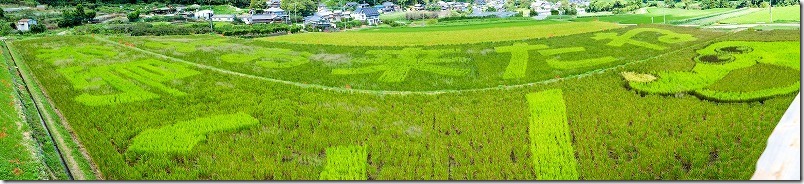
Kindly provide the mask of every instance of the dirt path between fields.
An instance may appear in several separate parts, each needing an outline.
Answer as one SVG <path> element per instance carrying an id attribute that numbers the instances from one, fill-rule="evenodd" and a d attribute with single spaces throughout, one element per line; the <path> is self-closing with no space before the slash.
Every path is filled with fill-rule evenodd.
<path id="1" fill-rule="evenodd" d="M 383 95 L 435 95 L 452 93 L 479 92 L 497 90 L 505 90 L 528 87 L 543 84 L 547 84 L 569 79 L 574 79 L 597 74 L 601 74 L 611 70 L 622 68 L 626 66 L 644 62 L 650 60 L 664 56 L 673 54 L 689 48 L 700 46 L 704 44 L 709 44 L 709 42 L 729 35 L 728 33 L 720 36 L 712 38 L 703 42 L 682 48 L 669 52 L 644 59 L 626 63 L 612 67 L 594 70 L 584 73 L 556 79 L 552 79 L 529 83 L 513 85 L 482 88 L 457 90 L 412 91 L 395 91 L 377 90 L 351 89 L 314 84 L 308 84 L 290 81 L 281 80 L 237 72 L 192 62 L 181 59 L 168 56 L 135 47 L 128 46 L 105 38 L 93 37 L 97 40 L 119 46 L 131 49 L 158 57 L 195 66 L 199 68 L 207 69 L 226 74 L 267 81 L 291 85 L 306 88 L 314 88 L 326 91 L 332 91 L 346 93 L 357 93 Z"/>
<path id="2" fill-rule="evenodd" d="M 62 156 L 68 167 L 68 171 L 72 178 L 76 180 L 87 180 L 85 174 L 73 156 L 73 149 L 67 145 L 63 135 L 56 129 L 54 119 L 39 99 L 45 99 L 51 106 L 58 116 L 62 126 L 67 130 L 72 140 L 78 147 L 79 151 L 89 164 L 93 173 L 97 179 L 103 179 L 103 178 L 96 165 L 92 160 L 85 148 L 78 140 L 74 132 L 61 112 L 55 107 L 53 102 L 47 94 L 47 92 L 35 77 L 29 75 L 23 70 L 19 68 L 18 58 L 10 47 L 8 43 L 6 43 L 7 49 L 11 57 L 12 61 L 20 74 L 26 85 L 32 82 L 38 86 L 41 91 L 44 98 L 41 98 L 39 94 L 31 91 L 27 85 L 26 86 L 26 88 L 33 98 L 32 100 L 48 126 L 48 130 L 52 135 L 51 137 L 55 140 Z M 32 79 L 28 77 L 34 77 Z"/>

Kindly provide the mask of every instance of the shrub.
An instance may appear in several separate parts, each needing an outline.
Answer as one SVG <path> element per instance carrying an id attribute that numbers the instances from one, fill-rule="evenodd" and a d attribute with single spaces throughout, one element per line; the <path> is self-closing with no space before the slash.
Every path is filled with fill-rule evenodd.
<path id="1" fill-rule="evenodd" d="M 405 24 L 394 21 L 390 21 L 385 23 L 389 25 L 392 27 L 400 27 L 405 25 Z"/>
<path id="2" fill-rule="evenodd" d="M 405 13 L 405 18 L 408 20 L 412 20 L 429 19 L 433 19 L 438 18 L 438 16 L 436 12 L 428 11 L 411 11 Z"/>
<path id="3" fill-rule="evenodd" d="M 37 25 L 32 25 L 30 29 L 31 32 L 34 33 L 42 33 L 46 31 L 47 29 L 45 25 L 43 24 L 35 24 Z"/>
<path id="4" fill-rule="evenodd" d="M 126 18 L 128 18 L 128 21 L 131 22 L 138 22 L 136 21 L 140 19 L 140 11 L 133 11 L 133 12 L 126 14 Z"/>

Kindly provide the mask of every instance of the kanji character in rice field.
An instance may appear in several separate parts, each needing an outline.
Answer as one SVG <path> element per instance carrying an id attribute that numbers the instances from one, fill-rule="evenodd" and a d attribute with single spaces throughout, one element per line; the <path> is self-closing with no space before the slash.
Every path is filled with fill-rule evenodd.
<path id="1" fill-rule="evenodd" d="M 499 53 L 511 53 L 511 58 L 509 63 L 503 76 L 504 79 L 511 79 L 522 78 L 526 77 L 527 65 L 529 61 L 529 51 L 537 51 L 544 56 L 552 56 L 560 54 L 585 51 L 585 48 L 581 47 L 570 47 L 551 49 L 546 45 L 540 44 L 534 45 L 530 45 L 526 43 L 515 43 L 514 45 L 508 46 L 495 47 L 495 51 Z M 592 66 L 607 63 L 617 59 L 613 57 L 608 56 L 596 58 L 579 60 L 564 61 L 553 58 L 545 61 L 552 67 L 559 69 L 571 69 Z"/>

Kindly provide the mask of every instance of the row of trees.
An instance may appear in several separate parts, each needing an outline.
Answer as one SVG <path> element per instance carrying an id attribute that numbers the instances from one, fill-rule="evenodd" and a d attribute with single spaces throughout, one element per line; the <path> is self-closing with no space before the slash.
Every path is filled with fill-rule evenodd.
<path id="1" fill-rule="evenodd" d="M 617 0 L 613 1 L 597 0 L 592 0 L 586 10 L 588 12 L 597 12 L 610 11 L 615 13 L 619 13 L 632 11 L 640 8 L 645 6 L 647 4 L 641 0 Z"/>

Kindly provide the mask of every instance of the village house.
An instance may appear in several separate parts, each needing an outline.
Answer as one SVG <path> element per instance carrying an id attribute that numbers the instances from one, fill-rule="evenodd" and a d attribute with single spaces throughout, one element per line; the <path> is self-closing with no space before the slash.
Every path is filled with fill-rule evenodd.
<path id="1" fill-rule="evenodd" d="M 211 17 L 212 21 L 219 22 L 233 22 L 236 17 L 235 15 L 227 14 L 222 14 L 220 15 L 214 15 Z"/>
<path id="2" fill-rule="evenodd" d="M 211 10 L 199 10 L 201 11 L 197 11 L 193 14 L 195 19 L 198 19 L 207 20 L 213 16 L 214 12 Z"/>
<path id="3" fill-rule="evenodd" d="M 37 21 L 33 19 L 22 19 L 18 21 L 16 25 L 17 29 L 18 30 L 23 32 L 30 31 L 32 25 L 37 25 Z"/>
<path id="4" fill-rule="evenodd" d="M 281 0 L 270 0 L 266 2 L 267 6 L 267 7 L 272 8 L 280 8 L 281 4 Z"/>
<path id="5" fill-rule="evenodd" d="M 398 10 L 399 8 L 400 7 L 392 2 L 385 2 L 383 3 L 382 4 L 383 8 L 382 9 L 383 12 L 394 12 Z"/>
<path id="6" fill-rule="evenodd" d="M 266 10 L 265 10 L 263 14 L 252 14 L 251 16 L 247 16 L 243 17 L 243 21 L 247 24 L 262 23 L 279 23 L 284 22 L 289 19 L 287 18 L 289 17 L 284 10 L 280 8 L 275 8 L 273 7 Z"/>
<path id="7" fill-rule="evenodd" d="M 165 15 L 172 14 L 176 12 L 176 9 L 172 7 L 168 6 L 168 7 L 159 8 L 155 8 L 150 11 L 151 14 L 160 15 Z"/>
<path id="8" fill-rule="evenodd" d="M 240 19 L 247 24 L 262 23 L 278 23 L 285 22 L 289 20 L 289 16 L 286 11 L 281 8 L 281 0 L 271 0 L 266 2 L 266 6 L 270 8 L 264 10 L 262 14 L 257 14 L 253 11 L 250 11 L 250 15 L 244 16 Z"/>
<path id="9" fill-rule="evenodd" d="M 422 4 L 416 4 L 413 6 L 413 10 L 417 11 L 421 11 L 425 10 L 425 6 Z"/>
<path id="10" fill-rule="evenodd" d="M 315 15 L 308 16 L 304 18 L 304 24 L 306 25 L 310 25 L 316 28 L 319 28 L 324 29 L 330 27 L 335 27 L 334 23 L 333 23 L 325 18 L 317 14 L 313 14 Z"/>
<path id="11" fill-rule="evenodd" d="M 368 25 L 376 25 L 380 23 L 379 16 L 380 15 L 379 11 L 375 8 L 370 7 L 368 8 L 359 8 L 352 12 L 351 15 L 355 20 L 365 21 Z"/>

